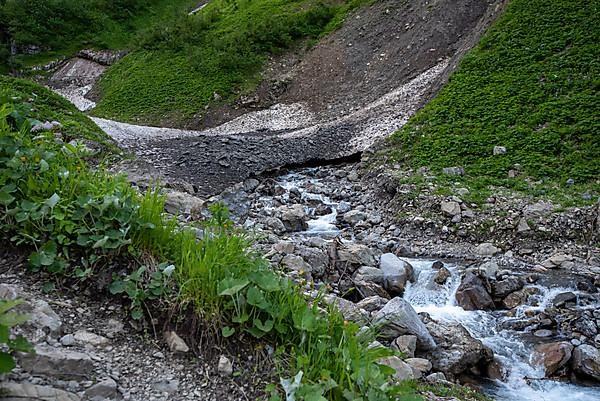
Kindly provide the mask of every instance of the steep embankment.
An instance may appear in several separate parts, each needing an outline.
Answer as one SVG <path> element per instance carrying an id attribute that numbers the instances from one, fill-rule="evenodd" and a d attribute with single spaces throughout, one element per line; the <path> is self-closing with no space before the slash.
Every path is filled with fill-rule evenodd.
<path id="1" fill-rule="evenodd" d="M 560 1 L 533 1 L 513 0 L 502 17 L 482 40 L 478 46 L 465 57 L 460 67 L 440 94 L 401 130 L 390 138 L 386 148 L 378 155 L 389 164 L 397 164 L 396 170 L 426 168 L 427 174 L 439 176 L 437 181 L 442 187 L 452 187 L 454 182 L 473 190 L 473 200 L 480 201 L 495 192 L 490 186 L 504 187 L 536 196 L 552 196 L 566 204 L 592 201 L 600 189 L 600 136 L 600 105 L 598 90 L 600 30 L 597 23 L 600 12 L 598 2 Z M 451 176 L 438 175 L 447 167 L 461 167 L 447 173 L 460 172 Z M 415 183 L 423 175 L 412 178 Z"/>

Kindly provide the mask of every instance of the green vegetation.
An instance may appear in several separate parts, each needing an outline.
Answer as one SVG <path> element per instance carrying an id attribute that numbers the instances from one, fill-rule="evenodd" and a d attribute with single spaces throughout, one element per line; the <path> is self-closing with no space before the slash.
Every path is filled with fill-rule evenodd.
<path id="1" fill-rule="evenodd" d="M 206 106 L 217 99 L 230 100 L 236 96 L 255 87 L 260 79 L 260 72 L 269 55 L 276 54 L 297 44 L 305 39 L 316 38 L 336 28 L 351 9 L 373 0 L 327 1 L 309 0 L 213 0 L 197 14 L 190 16 L 184 14 L 167 24 L 157 25 L 139 35 L 137 48 L 109 70 L 103 77 L 100 83 L 102 98 L 94 112 L 98 116 L 127 121 L 141 121 L 152 124 L 179 124 L 200 114 Z"/>
<path id="2" fill-rule="evenodd" d="M 104 49 L 120 49 L 129 47 L 132 37 L 139 31 L 144 29 L 150 24 L 160 24 L 175 14 L 189 9 L 198 2 L 191 0 L 89 0 L 85 1 L 75 0 L 2 0 L 0 4 L 0 72 L 7 72 L 9 67 L 16 68 L 20 66 L 47 61 L 62 55 L 69 55 L 83 48 L 90 47 Z M 34 46 L 43 51 L 38 55 L 22 54 L 14 57 L 10 56 L 10 44 L 11 40 L 25 54 L 28 47 Z"/>
<path id="3" fill-rule="evenodd" d="M 493 401 L 491 398 L 472 388 L 465 386 L 454 385 L 438 384 L 419 384 L 418 387 L 419 392 L 425 393 L 429 392 L 439 397 L 453 397 L 462 401 Z"/>
<path id="4" fill-rule="evenodd" d="M 114 152 L 118 153 L 119 151 L 110 138 L 92 121 L 86 116 L 77 110 L 75 106 L 67 100 L 48 89 L 29 81 L 0 75 L 0 104 L 10 104 L 22 112 L 21 116 L 26 114 L 30 118 L 39 121 L 59 121 L 62 125 L 60 131 L 67 142 L 76 139 L 90 140 L 100 145 L 100 149 L 104 153 Z"/>
<path id="5" fill-rule="evenodd" d="M 388 147 L 379 157 L 407 168 L 426 166 L 437 176 L 444 167 L 463 166 L 466 177 L 439 177 L 438 185 L 459 182 L 460 186 L 468 186 L 474 194 L 493 190 L 493 186 L 509 188 L 539 197 L 549 196 L 566 203 L 582 203 L 581 193 L 586 191 L 598 194 L 600 171 L 600 99 L 598 95 L 600 70 L 600 29 L 596 22 L 600 11 L 598 2 L 531 0 L 512 0 L 504 14 L 486 34 L 478 46 L 467 55 L 444 89 L 402 129 L 390 138 Z M 506 154 L 493 155 L 494 146 L 506 146 Z M 508 178 L 509 169 L 516 172 L 517 178 Z M 567 186 L 568 179 L 574 179 L 575 186 Z"/>
<path id="6" fill-rule="evenodd" d="M 10 332 L 11 328 L 26 322 L 30 316 L 12 310 L 23 302 L 20 300 L 10 300 L 0 299 L 0 374 L 9 372 L 16 366 L 11 353 L 18 352 L 31 352 L 32 348 L 29 342 L 22 336 L 18 336 L 11 338 Z"/>
<path id="7" fill-rule="evenodd" d="M 338 310 L 325 306 L 321 299 L 307 300 L 300 287 L 270 268 L 268 262 L 250 248 L 251 242 L 247 234 L 234 227 L 225 208 L 218 204 L 211 206 L 212 218 L 195 227 L 181 226 L 175 217 L 164 215 L 164 199 L 158 188 L 141 195 L 123 177 L 88 165 L 90 155 L 86 147 L 57 140 L 58 132 L 54 129 L 32 132 L 30 128 L 35 121 L 28 113 L 32 108 L 5 103 L 0 108 L 0 223 L 3 240 L 30 250 L 29 263 L 33 271 L 45 270 L 65 280 L 96 283 L 99 275 L 113 277 L 106 290 L 113 294 L 122 294 L 130 300 L 132 317 L 140 320 L 148 310 L 159 311 L 173 304 L 202 318 L 210 329 L 227 337 L 242 332 L 276 343 L 283 373 L 294 375 L 288 387 L 270 387 L 271 401 L 280 400 L 283 392 L 294 393 L 297 400 L 365 400 L 415 399 L 413 385 L 409 383 L 392 384 L 392 369 L 378 363 L 379 359 L 394 353 L 383 347 L 367 348 L 374 338 L 374 333 L 359 331 L 359 325 L 345 321 Z M 0 326 L 0 341 L 5 332 Z"/>

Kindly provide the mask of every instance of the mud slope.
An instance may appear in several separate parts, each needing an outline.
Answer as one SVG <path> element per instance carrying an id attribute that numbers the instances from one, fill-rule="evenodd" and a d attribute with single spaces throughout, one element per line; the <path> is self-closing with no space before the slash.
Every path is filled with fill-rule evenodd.
<path id="1" fill-rule="evenodd" d="M 487 26 L 501 10 L 505 0 L 484 1 L 480 0 L 418 0 L 398 1 L 382 0 L 351 15 L 340 29 L 331 34 L 295 63 L 272 63 L 254 97 L 259 99 L 260 107 L 220 110 L 214 121 L 222 124 L 203 131 L 193 131 L 137 126 L 96 118 L 98 125 L 139 158 L 122 167 L 134 176 L 160 177 L 163 182 L 192 184 L 200 195 L 211 195 L 250 176 L 286 165 L 299 165 L 317 160 L 325 161 L 360 153 L 379 139 L 396 131 L 438 90 L 466 49 L 474 45 Z"/>

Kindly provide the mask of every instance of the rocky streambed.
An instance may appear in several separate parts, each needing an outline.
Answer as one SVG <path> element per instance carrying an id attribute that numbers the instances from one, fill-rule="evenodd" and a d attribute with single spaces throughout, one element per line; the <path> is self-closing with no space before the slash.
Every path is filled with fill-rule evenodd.
<path id="1" fill-rule="evenodd" d="M 558 400 L 566 396 L 575 400 L 590 400 L 600 398 L 600 352 L 600 296 L 595 268 L 583 259 L 560 252 L 546 258 L 542 246 L 532 256 L 545 259 L 536 264 L 486 242 L 478 244 L 439 242 L 435 239 L 412 241 L 406 229 L 391 222 L 374 207 L 368 183 L 359 174 L 358 164 L 301 169 L 281 176 L 247 180 L 211 200 L 220 200 L 229 204 L 241 224 L 256 233 L 260 247 L 275 265 L 306 285 L 307 292 L 324 288 L 328 294 L 327 300 L 338 305 L 348 320 L 380 327 L 383 344 L 399 350 L 406 356 L 404 360 L 393 358 L 386 362 L 396 368 L 399 376 L 437 382 L 452 381 L 476 385 L 497 400 Z M 437 253 L 447 258 L 431 259 Z"/>

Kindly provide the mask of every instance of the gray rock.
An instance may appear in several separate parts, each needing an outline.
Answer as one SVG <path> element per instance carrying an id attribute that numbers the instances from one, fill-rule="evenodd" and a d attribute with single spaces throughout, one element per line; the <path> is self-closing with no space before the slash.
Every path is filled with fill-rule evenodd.
<path id="1" fill-rule="evenodd" d="M 391 300 L 379 311 L 373 315 L 373 326 L 379 329 L 379 335 L 384 338 L 389 339 L 394 339 L 401 335 L 408 334 L 412 334 L 417 337 L 419 349 L 430 350 L 436 348 L 436 343 L 417 313 L 407 301 L 399 297 L 396 297 Z"/>
<path id="2" fill-rule="evenodd" d="M 395 356 L 385 357 L 377 361 L 382 364 L 390 367 L 395 370 L 394 378 L 400 382 L 407 380 L 415 379 L 414 373 L 412 367 L 408 364 L 399 358 Z"/>
<path id="3" fill-rule="evenodd" d="M 285 254 L 290 254 L 294 253 L 295 249 L 295 244 L 291 241 L 280 241 L 273 245 L 272 248 L 274 251 Z M 283 223 L 282 226 L 283 228 Z"/>
<path id="4" fill-rule="evenodd" d="M 154 390 L 163 393 L 174 394 L 178 392 L 179 388 L 179 380 L 162 378 L 152 385 Z"/>
<path id="5" fill-rule="evenodd" d="M 251 192 L 255 190 L 260 184 L 258 180 L 253 178 L 251 178 L 244 181 L 243 186 L 244 191 L 249 192 Z"/>
<path id="6" fill-rule="evenodd" d="M 489 288 L 486 282 L 476 275 L 468 271 L 463 277 L 461 283 L 456 292 L 456 299 L 459 306 L 466 310 L 493 310 L 495 305 L 489 292 Z"/>
<path id="7" fill-rule="evenodd" d="M 182 339 L 173 331 L 168 331 L 164 333 L 164 338 L 171 352 L 185 353 L 189 352 L 189 348 L 183 339 Z"/>
<path id="8" fill-rule="evenodd" d="M 413 370 L 414 375 L 416 379 L 422 378 L 425 373 L 429 372 L 432 368 L 432 364 L 429 360 L 422 358 L 409 358 L 404 361 L 409 365 L 410 365 Z"/>
<path id="9" fill-rule="evenodd" d="M 84 330 L 80 330 L 75 332 L 73 336 L 75 340 L 81 343 L 85 344 L 89 344 L 95 346 L 100 346 L 108 344 L 109 340 L 105 337 Z"/>
<path id="10" fill-rule="evenodd" d="M 231 361 L 225 355 L 221 355 L 218 362 L 218 372 L 223 376 L 230 377 L 233 373 L 233 365 Z"/>
<path id="11" fill-rule="evenodd" d="M 372 282 L 383 286 L 384 278 L 384 274 L 383 270 L 375 267 L 367 266 L 361 266 L 356 272 L 354 276 L 354 281 L 363 281 Z"/>
<path id="12" fill-rule="evenodd" d="M 72 334 L 68 334 L 60 338 L 60 340 L 59 340 L 62 345 L 67 347 L 72 346 L 76 343 L 75 337 Z"/>
<path id="13" fill-rule="evenodd" d="M 281 220 L 285 227 L 287 231 L 291 232 L 295 232 L 304 231 L 308 228 L 307 220 L 308 218 L 304 209 L 302 205 L 297 204 L 290 206 L 283 206 L 277 209 L 277 215 Z"/>
<path id="14" fill-rule="evenodd" d="M 280 219 L 275 217 L 269 216 L 271 217 L 267 217 L 263 220 L 264 224 L 276 234 L 279 235 L 283 234 L 287 231 L 286 227 Z"/>
<path id="15" fill-rule="evenodd" d="M 492 290 L 492 294 L 496 297 L 501 298 L 505 297 L 511 293 L 519 290 L 523 288 L 524 283 L 519 277 L 512 276 L 503 280 L 497 281 L 492 281 L 491 286 Z"/>
<path id="16" fill-rule="evenodd" d="M 535 337 L 542 338 L 552 337 L 553 333 L 551 330 L 545 329 L 539 329 L 541 330 L 537 330 L 533 333 Z"/>
<path id="17" fill-rule="evenodd" d="M 375 296 L 370 296 L 365 298 L 358 302 L 357 302 L 356 306 L 368 312 L 375 312 L 382 309 L 385 305 L 390 300 L 377 295 L 373 295 Z"/>
<path id="18" fill-rule="evenodd" d="M 345 263 L 356 266 L 375 266 L 377 262 L 374 250 L 365 245 L 353 243 L 344 244 L 338 248 L 338 258 L 339 262 Z"/>
<path id="19" fill-rule="evenodd" d="M 564 292 L 556 295 L 552 301 L 553 306 L 557 307 L 561 307 L 565 305 L 568 302 L 574 301 L 577 299 L 577 295 L 572 292 Z"/>
<path id="20" fill-rule="evenodd" d="M 116 399 L 118 395 L 117 390 L 117 384 L 112 378 L 108 378 L 104 380 L 97 383 L 91 387 L 87 389 L 84 393 L 84 400 L 97 399 L 107 400 L 108 399 Z"/>
<path id="21" fill-rule="evenodd" d="M 380 268 L 383 273 L 383 277 L 384 281 L 383 286 L 392 296 L 398 295 L 402 295 L 408 281 L 415 282 L 414 269 L 410 264 L 400 259 L 392 253 L 385 253 L 380 258 Z"/>
<path id="22" fill-rule="evenodd" d="M 489 261 L 482 264 L 478 267 L 478 271 L 482 273 L 488 278 L 495 278 L 497 273 L 498 273 L 499 267 L 497 263 L 493 261 Z"/>
<path id="23" fill-rule="evenodd" d="M 530 231 L 531 229 L 527 220 L 528 219 L 522 218 L 519 221 L 517 228 L 517 232 L 521 233 Z"/>
<path id="24" fill-rule="evenodd" d="M 354 280 L 353 283 L 360 295 L 365 298 L 376 296 L 387 299 L 389 299 L 389 295 L 381 285 L 374 283 L 376 282 L 358 280 Z"/>
<path id="25" fill-rule="evenodd" d="M 465 171 L 463 167 L 445 167 L 447 168 L 443 168 L 442 170 L 445 175 L 456 176 L 463 176 L 465 173 Z"/>
<path id="26" fill-rule="evenodd" d="M 506 147 L 502 146 L 494 146 L 493 151 L 493 155 L 501 155 L 506 153 Z"/>
<path id="27" fill-rule="evenodd" d="M 362 326 L 368 324 L 369 320 L 369 315 L 367 311 L 360 309 L 357 305 L 350 301 L 333 295 L 327 295 L 324 299 L 328 304 L 336 306 L 342 314 L 345 320 L 352 321 L 357 323 Z"/>
<path id="28" fill-rule="evenodd" d="M 345 213 L 350 211 L 352 207 L 348 202 L 344 201 L 343 201 L 338 204 L 337 209 L 338 213 L 344 214 Z"/>
<path id="29" fill-rule="evenodd" d="M 29 323 L 34 326 L 40 328 L 46 328 L 50 330 L 50 332 L 55 333 L 59 332 L 62 326 L 62 322 L 59 316 L 52 309 L 47 302 L 38 299 L 30 302 L 31 308 L 31 317 Z"/>
<path id="30" fill-rule="evenodd" d="M 452 216 L 456 216 L 461 214 L 461 208 L 459 203 L 454 201 L 443 201 L 441 204 L 441 211 L 445 214 L 452 217 Z"/>
<path id="31" fill-rule="evenodd" d="M 5 284 L 0 284 L 0 299 L 15 300 L 18 296 L 18 288 L 16 287 Z"/>
<path id="32" fill-rule="evenodd" d="M 439 269 L 434 277 L 434 282 L 438 284 L 439 285 L 444 285 L 451 276 L 451 275 L 450 271 L 445 267 L 443 267 Z"/>
<path id="33" fill-rule="evenodd" d="M 425 377 L 425 381 L 429 383 L 448 383 L 445 375 L 441 372 L 435 372 Z"/>
<path id="34" fill-rule="evenodd" d="M 501 249 L 494 246 L 493 244 L 489 243 L 482 243 L 477 246 L 474 251 L 478 255 L 486 257 L 490 257 L 493 256 L 498 253 L 501 252 Z"/>
<path id="35" fill-rule="evenodd" d="M 526 217 L 533 216 L 541 216 L 549 213 L 554 210 L 554 206 L 548 202 L 540 201 L 536 203 L 525 207 L 524 207 L 522 212 Z"/>
<path id="36" fill-rule="evenodd" d="M 204 201 L 194 196 L 187 193 L 173 190 L 166 191 L 165 210 L 172 214 L 182 214 L 194 216 L 198 219 L 201 215 L 201 212 L 204 206 Z"/>
<path id="37" fill-rule="evenodd" d="M 300 273 L 304 273 L 311 274 L 311 267 L 302 257 L 290 254 L 287 254 L 282 260 L 282 264 L 290 270 L 292 270 Z"/>
<path id="38" fill-rule="evenodd" d="M 66 391 L 49 386 L 36 385 L 31 383 L 0 382 L 0 394 L 3 394 L 0 398 L 4 401 L 79 401 L 80 397 L 76 394 L 71 393 Z"/>
<path id="39" fill-rule="evenodd" d="M 417 346 L 417 337 L 414 335 L 403 335 L 398 337 L 392 342 L 391 347 L 402 353 L 405 357 L 412 358 L 414 357 Z"/>
<path id="40" fill-rule="evenodd" d="M 366 219 L 366 214 L 360 211 L 356 210 L 351 210 L 351 211 L 344 213 L 343 218 L 344 221 L 350 224 L 354 225 L 361 221 L 367 220 Z"/>
<path id="41" fill-rule="evenodd" d="M 456 376 L 472 368 L 487 364 L 493 360 L 493 353 L 489 348 L 485 347 L 481 341 L 474 339 L 462 325 L 454 323 L 444 323 L 431 320 L 426 322 L 426 326 L 434 338 L 438 346 L 434 351 L 429 352 L 426 356 L 432 363 L 433 368 L 437 371 L 441 371 L 447 376 Z"/>
<path id="42" fill-rule="evenodd" d="M 590 345 L 584 345 L 586 344 L 576 347 L 573 353 L 572 363 L 573 369 L 577 374 L 583 375 L 594 379 L 600 382 L 600 351 L 596 348 Z"/>
<path id="43" fill-rule="evenodd" d="M 19 363 L 23 370 L 35 375 L 39 374 L 62 378 L 74 378 L 89 377 L 93 371 L 93 363 L 90 357 L 83 353 L 59 349 L 44 345 L 39 345 L 35 347 L 35 353 L 19 354 Z"/>

